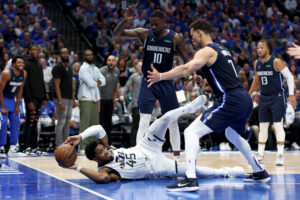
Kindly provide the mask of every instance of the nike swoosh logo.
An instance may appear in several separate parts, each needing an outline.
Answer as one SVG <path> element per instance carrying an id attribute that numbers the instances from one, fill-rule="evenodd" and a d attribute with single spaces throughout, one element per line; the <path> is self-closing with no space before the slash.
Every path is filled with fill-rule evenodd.
<path id="1" fill-rule="evenodd" d="M 189 185 L 191 183 L 183 183 L 185 184 L 178 183 L 179 188 L 180 187 L 183 187 Z"/>

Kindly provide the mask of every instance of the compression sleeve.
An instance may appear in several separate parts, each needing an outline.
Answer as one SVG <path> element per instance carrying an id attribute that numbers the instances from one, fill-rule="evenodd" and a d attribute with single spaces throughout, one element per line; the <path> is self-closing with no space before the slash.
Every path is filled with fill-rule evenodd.
<path id="1" fill-rule="evenodd" d="M 285 67 L 284 69 L 280 71 L 281 73 L 284 77 L 285 79 L 286 77 L 289 93 L 289 95 L 294 95 L 294 78 L 289 69 L 287 68 L 289 67 Z"/>
<path id="2" fill-rule="evenodd" d="M 80 134 L 82 138 L 83 141 L 85 139 L 92 136 L 96 136 L 98 139 L 102 139 L 106 134 L 106 133 L 102 126 L 100 125 L 96 125 L 92 126 L 86 129 L 84 132 L 80 133 Z"/>

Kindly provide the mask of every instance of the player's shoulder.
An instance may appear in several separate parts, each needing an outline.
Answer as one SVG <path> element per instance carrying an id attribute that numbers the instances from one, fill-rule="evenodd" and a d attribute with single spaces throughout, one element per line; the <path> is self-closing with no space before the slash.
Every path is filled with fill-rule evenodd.
<path id="1" fill-rule="evenodd" d="M 10 79 L 12 75 L 12 73 L 10 69 L 7 69 L 3 71 L 1 77 L 4 79 Z"/>

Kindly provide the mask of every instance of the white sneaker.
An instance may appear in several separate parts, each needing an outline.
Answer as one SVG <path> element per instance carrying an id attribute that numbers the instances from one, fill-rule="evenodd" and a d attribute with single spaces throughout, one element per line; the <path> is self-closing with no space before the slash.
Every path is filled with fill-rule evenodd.
<path id="1" fill-rule="evenodd" d="M 244 178 L 246 176 L 245 173 L 244 169 L 242 167 L 238 167 L 238 166 L 233 168 L 227 167 L 222 168 L 225 172 L 225 177 L 239 177 Z"/>
<path id="2" fill-rule="evenodd" d="M 226 150 L 226 146 L 224 142 L 223 142 L 219 144 L 219 150 L 221 151 L 225 151 Z"/>
<path id="3" fill-rule="evenodd" d="M 32 149 L 29 147 L 22 152 L 28 155 L 26 156 L 32 157 L 36 157 L 36 155 L 33 151 L 32 153 Z"/>
<path id="4" fill-rule="evenodd" d="M 25 157 L 28 155 L 26 153 L 18 152 L 16 147 L 12 148 L 9 149 L 11 150 L 9 150 L 7 155 L 10 157 Z"/>
<path id="5" fill-rule="evenodd" d="M 276 166 L 284 166 L 284 158 L 282 154 L 279 154 L 277 155 Z"/>
<path id="6" fill-rule="evenodd" d="M 225 143 L 225 147 L 224 145 L 226 151 L 231 151 L 232 150 L 229 144 L 230 143 Z"/>
<path id="7" fill-rule="evenodd" d="M 190 113 L 194 113 L 195 112 L 206 103 L 206 99 L 207 100 L 205 95 L 201 95 L 195 99 L 191 102 L 190 102 L 185 105 L 186 107 L 190 107 Z"/>
<path id="8" fill-rule="evenodd" d="M 33 148 L 32 152 L 39 156 L 48 156 L 48 153 L 43 151 L 38 147 L 34 149 Z"/>
<path id="9" fill-rule="evenodd" d="M 264 163 L 263 159 L 264 157 L 265 156 L 259 153 L 257 153 L 255 157 L 256 157 L 256 158 L 259 163 L 259 164 L 263 164 Z"/>
<path id="10" fill-rule="evenodd" d="M 7 158 L 7 156 L 4 149 L 1 149 L 0 152 L 0 158 Z"/>
<path id="11" fill-rule="evenodd" d="M 298 150 L 300 150 L 300 146 L 295 142 L 294 141 L 291 145 L 293 149 Z"/>

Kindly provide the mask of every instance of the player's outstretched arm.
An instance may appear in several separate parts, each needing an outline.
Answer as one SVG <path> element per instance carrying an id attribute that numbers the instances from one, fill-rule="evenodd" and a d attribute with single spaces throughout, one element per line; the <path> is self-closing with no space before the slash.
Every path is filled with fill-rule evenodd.
<path id="1" fill-rule="evenodd" d="M 148 30 L 144 28 L 126 29 L 125 29 L 128 23 L 132 21 L 136 18 L 134 10 L 132 6 L 128 6 L 127 10 L 126 8 L 124 19 L 123 19 L 118 23 L 113 32 L 114 37 L 118 37 L 133 38 L 138 38 L 143 40 L 143 42 L 146 38 L 148 31 Z"/>
<path id="2" fill-rule="evenodd" d="M 187 63 L 183 65 L 181 65 L 169 71 L 163 73 L 159 73 L 154 67 L 153 64 L 151 65 L 152 71 L 148 71 L 148 87 L 157 82 L 163 80 L 171 80 L 186 76 L 197 70 L 201 69 L 205 65 L 214 63 L 216 61 L 212 58 L 216 57 L 217 53 L 216 51 L 209 47 L 203 47 L 205 48 L 198 50 L 193 59 Z"/>
<path id="3" fill-rule="evenodd" d="M 72 169 L 77 171 L 83 174 L 89 178 L 97 183 L 102 184 L 108 183 L 114 181 L 119 181 L 121 180 L 119 176 L 113 173 L 110 169 L 106 168 L 103 168 L 98 171 L 98 172 L 94 170 L 82 167 L 75 163 L 75 164 L 69 167 L 66 168 L 71 169 Z M 64 168 L 66 167 L 60 166 Z"/>
<path id="4" fill-rule="evenodd" d="M 63 143 L 68 143 L 72 144 L 77 145 L 83 140 L 89 137 L 93 136 L 97 137 L 104 146 L 108 146 L 107 143 L 107 138 L 106 133 L 102 126 L 100 125 L 94 125 L 88 128 L 84 131 L 78 135 L 68 137 L 68 139 Z"/>
<path id="5" fill-rule="evenodd" d="M 296 43 L 292 43 L 293 47 L 288 48 L 287 53 L 291 56 L 297 59 L 300 59 L 300 46 L 295 44 Z"/>

